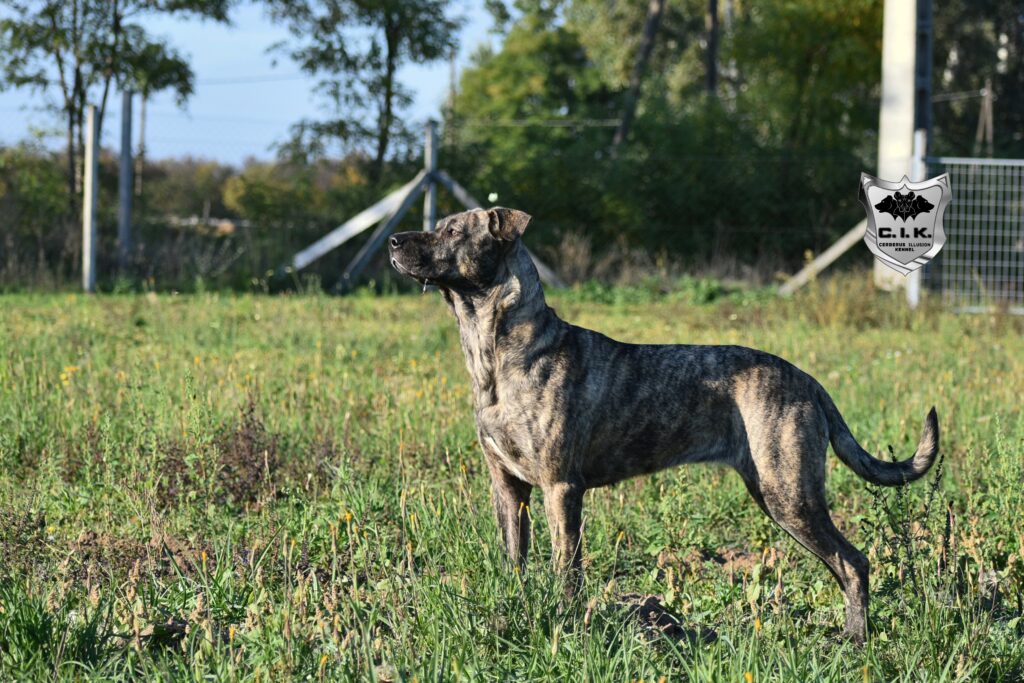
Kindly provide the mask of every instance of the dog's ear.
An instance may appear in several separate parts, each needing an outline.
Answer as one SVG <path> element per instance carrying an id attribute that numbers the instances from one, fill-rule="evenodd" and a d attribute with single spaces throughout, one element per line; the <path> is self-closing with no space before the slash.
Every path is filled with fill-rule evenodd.
<path id="1" fill-rule="evenodd" d="M 511 241 L 521 236 L 533 218 L 523 211 L 501 207 L 494 207 L 487 210 L 488 224 L 488 229 L 491 235 L 497 239 Z"/>

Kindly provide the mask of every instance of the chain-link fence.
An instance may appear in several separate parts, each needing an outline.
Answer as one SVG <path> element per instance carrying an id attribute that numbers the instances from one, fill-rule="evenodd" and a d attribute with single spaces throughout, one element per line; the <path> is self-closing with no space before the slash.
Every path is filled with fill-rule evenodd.
<path id="1" fill-rule="evenodd" d="M 949 174 L 953 199 L 945 214 L 944 223 L 947 240 L 945 247 L 924 272 L 926 286 L 940 292 L 944 303 L 964 312 L 1002 310 L 1024 315 L 1024 159 L 999 159 L 937 157 L 927 159 L 929 177 L 945 172 Z"/>

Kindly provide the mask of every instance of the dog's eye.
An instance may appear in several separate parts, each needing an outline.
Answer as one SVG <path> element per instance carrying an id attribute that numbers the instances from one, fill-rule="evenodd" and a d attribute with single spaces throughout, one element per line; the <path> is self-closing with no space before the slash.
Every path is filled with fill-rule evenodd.
<path id="1" fill-rule="evenodd" d="M 453 227 L 449 226 L 444 231 L 445 234 L 450 237 L 453 237 L 459 234 L 457 230 Z"/>

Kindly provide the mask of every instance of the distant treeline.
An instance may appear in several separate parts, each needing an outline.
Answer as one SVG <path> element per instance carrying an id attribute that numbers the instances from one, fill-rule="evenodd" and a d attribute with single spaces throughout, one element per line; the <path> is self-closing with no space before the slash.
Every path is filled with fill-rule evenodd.
<path id="1" fill-rule="evenodd" d="M 443 107 L 440 164 L 480 199 L 524 209 L 537 217 L 527 239 L 567 278 L 613 277 L 623 254 L 645 254 L 696 269 L 724 263 L 766 271 L 796 268 L 810 251 L 820 251 L 862 217 L 855 195 L 859 172 L 875 167 L 883 4 L 874 0 L 767 0 L 751 3 L 700 0 L 642 3 L 599 0 L 517 0 L 488 2 L 499 48 L 479 47 Z M 148 281 L 158 287 L 221 286 L 287 286 L 296 276 L 270 277 L 292 254 L 405 181 L 422 165 L 420 124 L 401 116 L 410 96 L 394 77 L 402 62 L 443 60 L 451 51 L 460 21 L 455 4 L 442 0 L 294 3 L 267 1 L 267 14 L 288 26 L 293 39 L 280 50 L 318 79 L 328 118 L 297 122 L 273 162 L 249 162 L 239 169 L 195 158 L 146 162 L 135 212 L 136 248 L 124 282 Z M 980 89 L 988 82 L 995 94 L 992 154 L 1024 157 L 1024 32 L 1019 1 L 957 2 L 936 4 L 933 74 L 933 153 L 988 153 L 976 140 Z M 66 281 L 77 273 L 79 234 L 75 174 L 80 172 L 79 121 L 70 118 L 67 152 L 27 144 L 0 150 L 0 267 L 5 285 Z M 110 285 L 115 279 L 116 162 L 108 152 L 102 160 L 100 273 Z M 126 58 L 124 72 L 112 79 L 177 89 L 183 99 L 191 92 L 191 73 L 182 61 L 175 80 L 142 82 L 154 65 Z M 314 265 L 310 271 L 329 287 L 359 244 L 359 239 Z M 0 33 L 0 47 L 15 45 L 10 21 Z M 441 192 L 441 213 L 461 208 Z M 346 41 L 355 34 L 375 36 L 371 45 Z M 387 269 L 378 261 L 365 277 L 380 277 Z M 418 206 L 407 224 L 418 225 Z"/>

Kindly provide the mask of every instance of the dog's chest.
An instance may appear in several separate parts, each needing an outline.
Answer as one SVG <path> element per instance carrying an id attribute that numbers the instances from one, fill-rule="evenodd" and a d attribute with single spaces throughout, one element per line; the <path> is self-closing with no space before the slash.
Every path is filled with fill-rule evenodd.
<path id="1" fill-rule="evenodd" d="M 477 412 L 477 424 L 481 445 L 487 457 L 495 461 L 516 478 L 529 483 L 538 484 L 541 478 L 541 458 L 544 448 L 543 440 L 535 432 L 535 426 L 530 416 L 518 410 L 516 415 L 509 415 L 499 406 L 492 406 Z"/>

